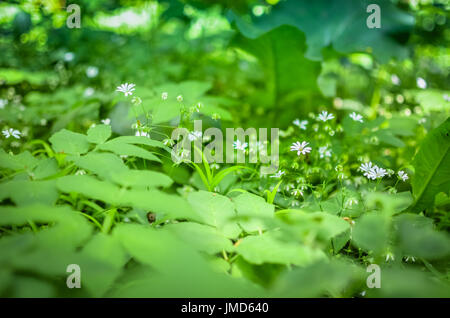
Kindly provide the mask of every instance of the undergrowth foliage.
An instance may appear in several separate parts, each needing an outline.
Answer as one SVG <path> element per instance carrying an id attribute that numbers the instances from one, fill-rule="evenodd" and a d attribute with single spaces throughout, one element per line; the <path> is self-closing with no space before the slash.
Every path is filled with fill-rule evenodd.
<path id="1" fill-rule="evenodd" d="M 162 6 L 155 10 L 159 20 L 151 30 L 135 36 L 106 29 L 96 30 L 96 24 L 81 28 L 67 43 L 57 33 L 48 35 L 54 42 L 33 42 L 32 31 L 18 30 L 17 20 L 1 23 L 0 32 L 9 28 L 22 34 L 20 41 L 12 34 L 0 44 L 15 42 L 25 50 L 7 63 L 0 58 L 0 111 L 2 131 L 0 158 L 0 296 L 15 297 L 371 297 L 449 297 L 450 223 L 450 128 L 448 86 L 440 50 L 425 51 L 426 42 L 409 42 L 419 53 L 408 57 L 405 43 L 391 43 L 382 27 L 375 39 L 359 36 L 347 47 L 348 32 L 336 27 L 332 42 L 314 28 L 331 28 L 331 22 L 319 27 L 313 18 L 300 19 L 303 11 L 289 9 L 311 5 L 303 1 L 287 1 L 271 7 L 250 26 L 237 7 L 226 13 L 215 7 L 185 6 L 184 15 L 191 23 L 166 16 L 172 14 Z M 187 142 L 197 141 L 203 146 L 211 142 L 201 131 L 194 131 L 194 120 L 202 120 L 205 129 L 237 127 L 280 128 L 278 172 L 269 175 L 261 173 L 262 163 L 220 163 L 208 160 L 202 148 L 191 148 L 203 159 L 198 163 L 181 151 L 176 155 L 182 160 L 173 163 L 171 154 L 179 141 L 171 138 L 173 129 L 187 128 Z M 390 31 L 411 32 L 417 8 L 401 9 L 386 1 Z M 340 11 L 348 23 L 357 23 L 361 16 L 347 12 L 358 9 L 314 1 L 316 12 Z M 272 146 L 252 139 L 234 142 L 235 153 L 247 156 L 255 149 Z M 366 268 L 373 263 L 381 267 L 381 288 L 368 288 Z M 73 263 L 81 268 L 81 288 L 67 288 L 67 269 Z M 19 66 L 29 49 L 42 62 L 42 70 Z M 94 52 L 77 51 L 73 45 L 83 33 Z M 0 7 L 28 17 L 30 8 L 22 3 Z M 59 28 L 55 11 L 42 25 L 31 30 Z M 207 17 L 217 21 L 215 28 L 205 28 Z M 295 23 L 289 21 L 290 11 L 300 15 Z M 371 52 L 360 52 L 368 45 L 380 45 Z M 149 52 L 160 63 L 147 64 Z M 5 52 L 11 57 L 17 48 L 9 45 Z M 424 66 L 416 61 L 432 60 L 433 66 Z M 196 25 L 205 32 L 196 34 Z M 41 53 L 52 52 L 51 58 Z"/>

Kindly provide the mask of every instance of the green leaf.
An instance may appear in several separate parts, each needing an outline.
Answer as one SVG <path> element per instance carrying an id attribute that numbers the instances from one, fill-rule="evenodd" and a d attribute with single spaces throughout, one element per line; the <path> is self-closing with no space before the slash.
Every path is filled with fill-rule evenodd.
<path id="1" fill-rule="evenodd" d="M 230 199 L 224 196 L 214 193 L 203 191 L 200 191 L 189 194 L 188 201 L 197 213 L 202 219 L 204 223 L 215 227 L 223 233 L 228 238 L 234 238 L 238 236 L 241 231 L 235 220 L 236 215 L 233 204 Z"/>
<path id="2" fill-rule="evenodd" d="M 17 155 L 10 154 L 6 153 L 3 149 L 0 148 L 0 167 L 9 169 L 17 171 L 20 170 L 30 170 L 34 168 L 38 164 L 39 160 L 33 157 L 29 151 L 25 151 Z"/>
<path id="3" fill-rule="evenodd" d="M 233 199 L 239 219 L 239 223 L 245 231 L 249 232 L 260 231 L 267 229 L 268 227 L 267 222 L 274 218 L 274 213 L 275 207 L 271 204 L 266 203 L 264 199 L 256 195 L 248 193 L 244 193 L 234 198 Z"/>
<path id="4" fill-rule="evenodd" d="M 252 236 L 248 236 L 243 239 L 236 249 L 238 253 L 244 257 L 249 262 L 255 264 L 269 263 L 288 264 L 301 265 L 303 266 L 326 257 L 320 249 L 312 249 L 311 247 L 294 242 L 279 241 L 276 236 L 271 232 L 260 235 Z"/>
<path id="5" fill-rule="evenodd" d="M 438 232 L 433 229 L 432 220 L 415 214 L 403 214 L 395 219 L 395 222 L 398 227 L 398 234 L 399 244 L 404 254 L 404 255 L 424 258 L 430 260 L 444 258 L 450 256 L 450 238 L 447 233 Z"/>
<path id="6" fill-rule="evenodd" d="M 311 81 L 311 78 L 317 78 L 320 72 L 320 63 L 311 61 L 305 58 L 304 54 L 306 50 L 305 38 L 301 31 L 291 26 L 284 26 L 275 29 L 255 39 L 246 39 L 242 37 L 235 39 L 235 45 L 255 56 L 259 59 L 265 73 L 266 77 L 267 88 L 270 94 L 269 105 L 272 106 L 285 103 L 289 100 L 295 100 L 306 91 L 318 92 L 318 87 L 316 81 Z"/>
<path id="7" fill-rule="evenodd" d="M 392 39 L 392 34 L 408 32 L 414 27 L 414 17 L 398 8 L 388 0 L 367 1 L 355 0 L 337 0 L 331 2 L 327 0 L 289 0 L 280 2 L 275 6 L 271 7 L 271 13 L 253 18 L 253 24 L 233 13 L 229 14 L 230 19 L 235 20 L 239 31 L 248 37 L 255 38 L 282 25 L 291 25 L 306 33 L 306 42 L 308 46 L 307 57 L 315 60 L 322 59 L 322 49 L 330 45 L 338 52 L 346 53 L 366 51 L 369 47 L 380 61 L 386 61 L 391 57 L 406 58 L 408 52 L 406 47 Z M 371 14 L 366 12 L 366 7 L 372 3 L 378 3 L 381 8 L 381 21 L 382 27 L 378 29 L 369 29 L 366 25 L 367 17 Z"/>
<path id="8" fill-rule="evenodd" d="M 111 179 L 113 174 L 121 173 L 128 170 L 128 168 L 119 157 L 113 154 L 107 153 L 103 153 L 91 152 L 74 160 L 74 163 L 79 167 L 86 170 L 96 174 L 101 177 L 105 179 Z"/>
<path id="9" fill-rule="evenodd" d="M 387 217 L 383 215 L 375 213 L 366 214 L 361 217 L 357 219 L 353 231 L 353 240 L 357 246 L 368 252 L 368 251 L 372 251 L 376 254 L 380 254 L 385 252 L 388 244 L 389 232 L 389 225 Z"/>
<path id="10" fill-rule="evenodd" d="M 172 232 L 183 241 L 188 243 L 192 247 L 200 251 L 210 254 L 215 254 L 220 253 L 223 251 L 232 252 L 234 248 L 230 240 L 226 238 L 223 234 L 213 227 L 192 222 L 181 222 L 174 224 L 166 225 L 165 229 Z"/>
<path id="11" fill-rule="evenodd" d="M 89 143 L 86 136 L 84 135 L 63 129 L 56 133 L 51 136 L 49 140 L 51 143 L 55 152 L 62 153 L 77 155 L 86 153 L 89 149 Z"/>
<path id="12" fill-rule="evenodd" d="M 98 144 L 102 144 L 103 143 L 110 137 L 112 132 L 111 130 L 111 126 L 109 125 L 105 125 L 101 124 L 103 125 L 96 125 L 92 127 L 90 127 L 87 133 L 87 140 L 92 143 Z"/>
<path id="13" fill-rule="evenodd" d="M 160 148 L 165 150 L 170 153 L 171 149 L 163 144 L 162 142 L 155 140 L 153 140 L 147 137 L 139 136 L 121 136 L 108 141 L 108 143 L 122 143 L 129 144 L 146 145 L 148 146 Z"/>
<path id="14" fill-rule="evenodd" d="M 110 151 L 118 155 L 124 155 L 137 157 L 153 161 L 162 162 L 159 158 L 152 153 L 145 149 L 131 144 L 114 142 L 109 142 L 99 145 L 98 149 Z"/>
<path id="15" fill-rule="evenodd" d="M 443 191 L 449 191 L 450 187 L 450 117 L 443 124 L 429 132 L 423 141 L 412 163 L 415 169 L 415 173 L 412 178 L 412 186 L 414 201 L 411 207 L 412 211 L 417 212 L 434 207 L 434 200 L 437 193 Z"/>
<path id="16" fill-rule="evenodd" d="M 41 203 L 46 204 L 51 206 L 57 201 L 58 197 L 57 188 L 56 190 L 55 180 L 41 181 L 17 180 L 13 180 L 0 184 L 0 199 L 5 199 L 3 198 L 9 197 L 18 205 L 24 205 L 36 203 Z"/>
<path id="17" fill-rule="evenodd" d="M 143 187 L 158 187 L 156 186 L 169 187 L 172 183 L 171 178 L 162 173 L 154 171 L 146 170 L 135 170 L 127 169 L 129 170 L 118 171 L 114 171 L 111 176 L 113 181 L 123 186 L 136 188 Z"/>

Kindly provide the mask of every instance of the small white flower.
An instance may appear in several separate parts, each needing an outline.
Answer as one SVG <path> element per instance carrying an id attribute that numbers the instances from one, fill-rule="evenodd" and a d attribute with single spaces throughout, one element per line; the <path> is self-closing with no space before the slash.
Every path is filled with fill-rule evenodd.
<path id="1" fill-rule="evenodd" d="M 411 260 L 411 262 L 415 262 L 415 257 L 411 256 L 406 256 L 405 261 L 408 262 Z"/>
<path id="2" fill-rule="evenodd" d="M 201 111 L 200 110 L 203 106 L 203 104 L 199 102 L 200 103 L 198 103 L 194 106 L 194 110 L 197 112 Z"/>
<path id="3" fill-rule="evenodd" d="M 74 174 L 77 175 L 86 175 L 86 171 L 81 169 L 79 170 Z"/>
<path id="4" fill-rule="evenodd" d="M 417 87 L 422 88 L 420 89 L 425 89 L 427 86 L 427 82 L 425 81 L 426 80 L 420 77 L 418 77 L 416 81 Z"/>
<path id="5" fill-rule="evenodd" d="M 345 203 L 345 207 L 350 207 L 355 204 L 358 204 L 358 200 L 354 198 L 352 198 L 348 199 Z"/>
<path id="6" fill-rule="evenodd" d="M 306 155 L 308 153 L 312 150 L 312 148 L 307 146 L 309 143 L 305 141 L 301 142 L 303 143 L 297 142 L 293 143 L 291 146 L 290 151 L 297 151 L 297 155 L 300 156 L 300 154 Z"/>
<path id="7" fill-rule="evenodd" d="M 373 180 L 377 179 L 382 178 L 388 174 L 387 170 L 379 167 L 378 166 L 374 166 L 369 172 L 364 174 L 368 179 L 372 179 Z"/>
<path id="8" fill-rule="evenodd" d="M 220 169 L 220 165 L 216 163 L 213 163 L 210 165 L 211 169 L 215 169 L 216 170 Z"/>
<path id="9" fill-rule="evenodd" d="M 247 148 L 248 144 L 249 143 L 243 142 L 245 143 L 241 143 L 240 140 L 236 140 L 238 141 L 233 142 L 234 149 L 240 150 L 243 151 Z"/>
<path id="10" fill-rule="evenodd" d="M 359 170 L 367 173 L 368 172 L 373 168 L 373 166 L 372 162 L 367 162 L 369 163 L 362 163 L 358 169 Z"/>
<path id="11" fill-rule="evenodd" d="M 106 119 L 102 119 L 101 122 L 105 125 L 110 125 L 111 123 L 111 122 L 110 118 L 104 118 Z"/>
<path id="12" fill-rule="evenodd" d="M 198 139 L 199 138 L 201 138 L 202 134 L 202 132 L 198 131 L 193 131 L 189 133 L 188 136 L 189 141 L 194 141 Z"/>
<path id="13" fill-rule="evenodd" d="M 175 141 L 169 138 L 163 140 L 164 145 L 173 146 L 175 142 L 173 142 Z"/>
<path id="14" fill-rule="evenodd" d="M 299 127 L 300 129 L 305 130 L 306 130 L 306 125 L 307 127 L 308 122 L 309 121 L 305 120 L 300 121 L 299 119 L 295 119 L 293 122 L 294 125 Z"/>
<path id="15" fill-rule="evenodd" d="M 8 104 L 8 100 L 4 99 L 0 99 L 0 109 L 4 109 L 4 107 Z"/>
<path id="16" fill-rule="evenodd" d="M 295 200 L 294 199 L 291 203 L 291 205 L 292 207 L 299 206 L 299 201 Z"/>
<path id="17" fill-rule="evenodd" d="M 362 115 L 358 114 L 357 114 L 354 112 L 352 113 L 348 116 L 354 120 L 355 121 L 359 121 L 357 122 L 363 123 L 363 119 Z"/>
<path id="18" fill-rule="evenodd" d="M 46 126 L 47 124 L 47 119 L 43 118 L 40 120 L 40 125 L 42 126 Z"/>
<path id="19" fill-rule="evenodd" d="M 334 115 L 330 113 L 327 112 L 327 111 L 323 111 L 319 114 L 317 119 L 322 121 L 325 122 L 334 118 Z"/>
<path id="20" fill-rule="evenodd" d="M 92 78 L 96 77 L 98 75 L 99 71 L 100 70 L 96 67 L 94 66 L 90 66 L 86 69 L 86 73 L 87 77 Z"/>
<path id="21" fill-rule="evenodd" d="M 280 178 L 283 174 L 284 176 L 285 172 L 281 170 L 280 170 L 274 175 L 270 176 L 270 178 Z"/>
<path id="22" fill-rule="evenodd" d="M 178 95 L 177 97 L 177 101 L 180 102 L 184 101 L 183 100 L 183 96 L 182 95 Z"/>
<path id="23" fill-rule="evenodd" d="M 322 147 L 318 147 L 320 148 L 318 149 L 320 158 L 329 157 L 331 157 L 331 150 L 326 146 Z"/>
<path id="24" fill-rule="evenodd" d="M 297 197 L 298 196 L 303 196 L 303 192 L 302 190 L 297 188 L 297 189 L 292 190 L 291 194 Z"/>
<path id="25" fill-rule="evenodd" d="M 148 133 L 147 133 L 143 131 L 136 131 L 135 136 L 138 136 L 149 137 Z"/>
<path id="26" fill-rule="evenodd" d="M 448 102 L 450 102 L 450 96 L 447 94 L 443 94 L 443 99 Z"/>
<path id="27" fill-rule="evenodd" d="M 400 80 L 398 76 L 396 74 L 392 74 L 391 77 L 391 81 L 394 85 L 398 85 L 400 84 Z"/>
<path id="28" fill-rule="evenodd" d="M 75 56 L 75 54 L 71 52 L 68 52 L 64 54 L 64 60 L 67 62 L 69 62 L 73 60 Z"/>
<path id="29" fill-rule="evenodd" d="M 162 100 L 167 100 L 168 96 L 168 93 L 167 92 L 163 92 L 161 95 Z"/>
<path id="30" fill-rule="evenodd" d="M 129 83 L 131 84 L 126 83 L 125 84 L 121 84 L 121 85 L 117 87 L 116 91 L 123 92 L 125 96 L 132 95 L 134 90 L 135 90 L 135 84 Z"/>
<path id="31" fill-rule="evenodd" d="M 83 92 L 84 97 L 89 97 L 93 95 L 95 91 L 92 87 L 89 87 L 85 89 L 84 94 Z"/>
<path id="32" fill-rule="evenodd" d="M 401 170 L 402 171 L 398 171 L 398 176 L 401 180 L 405 182 L 409 177 L 408 176 L 406 172 L 405 174 L 405 172 Z"/>
<path id="33" fill-rule="evenodd" d="M 12 128 L 8 128 L 10 129 L 4 130 L 2 131 L 3 135 L 7 138 L 11 137 L 11 136 L 17 139 L 20 139 L 21 132 Z"/>
<path id="34" fill-rule="evenodd" d="M 388 262 L 390 260 L 394 261 L 395 259 L 394 255 L 390 252 L 389 251 L 386 255 L 386 262 Z"/>

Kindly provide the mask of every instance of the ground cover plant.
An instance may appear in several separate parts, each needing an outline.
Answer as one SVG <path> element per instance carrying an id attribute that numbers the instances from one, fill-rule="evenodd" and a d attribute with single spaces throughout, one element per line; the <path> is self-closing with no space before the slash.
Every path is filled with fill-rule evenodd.
<path id="1" fill-rule="evenodd" d="M 170 0 L 150 1 L 19 1 L 0 2 L 0 203 L 0 297 L 450 297 L 450 157 L 449 4 L 445 1 L 433 0 L 363 1 L 351 0 L 184 1 Z M 225 133 L 230 128 L 280 129 L 277 141 L 233 140 L 234 156 L 245 155 L 246 162 L 209 161 L 205 148 L 213 141 L 205 130 L 216 127 Z M 248 156 L 275 147 L 279 150 L 276 172 L 264 174 L 262 161 L 249 162 Z M 186 140 L 200 146 L 189 152 L 173 150 L 180 141 L 171 135 L 175 128 L 186 128 Z M 379 4 L 381 28 L 369 28 L 369 4 Z M 66 10 L 72 2 L 80 7 L 80 27 L 73 27 L 77 11 Z M 195 121 L 202 122 L 202 130 L 196 130 Z"/>

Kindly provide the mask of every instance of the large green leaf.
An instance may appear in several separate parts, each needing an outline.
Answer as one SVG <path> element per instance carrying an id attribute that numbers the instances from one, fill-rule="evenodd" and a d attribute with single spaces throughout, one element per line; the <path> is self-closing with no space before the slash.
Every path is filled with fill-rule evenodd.
<path id="1" fill-rule="evenodd" d="M 314 249 L 309 246 L 303 245 L 296 242 L 288 242 L 279 240 L 274 233 L 270 232 L 260 235 L 252 236 L 248 236 L 243 239 L 237 247 L 237 252 L 243 256 L 248 262 L 255 264 L 269 263 L 284 264 L 306 265 L 326 257 L 320 249 Z"/>
<path id="2" fill-rule="evenodd" d="M 202 191 L 191 193 L 188 197 L 188 201 L 202 219 L 204 223 L 214 226 L 224 234 L 227 238 L 234 238 L 238 236 L 241 231 L 235 219 L 236 215 L 233 204 L 230 199 L 224 196 L 214 193 Z"/>
<path id="3" fill-rule="evenodd" d="M 49 140 L 51 143 L 55 152 L 70 154 L 81 154 L 86 153 L 89 149 L 89 143 L 86 135 L 81 134 L 70 131 L 63 129 L 52 135 Z"/>
<path id="4" fill-rule="evenodd" d="M 275 207 L 271 204 L 266 203 L 266 201 L 262 198 L 253 194 L 245 193 L 240 195 L 233 199 L 239 219 L 239 223 L 245 231 L 250 232 L 266 230 L 267 226 L 267 219 L 273 219 Z"/>
<path id="5" fill-rule="evenodd" d="M 415 169 L 415 173 L 412 179 L 412 185 L 414 201 L 411 207 L 412 211 L 421 211 L 425 209 L 430 208 L 434 205 L 434 200 L 437 193 L 443 191 L 449 194 L 450 188 L 450 117 L 445 122 L 435 129 L 430 132 L 423 141 L 418 152 L 415 156 L 413 161 L 413 165 Z"/>
<path id="6" fill-rule="evenodd" d="M 320 63 L 312 61 L 304 57 L 306 49 L 305 38 L 302 32 L 295 28 L 290 26 L 281 26 L 254 39 L 247 39 L 241 36 L 235 39 L 234 44 L 258 58 L 265 73 L 267 88 L 269 92 L 269 105 L 277 107 L 281 104 L 294 100 L 295 101 L 307 91 L 318 92 L 318 87 L 315 80 L 318 76 L 320 72 Z"/>
<path id="7" fill-rule="evenodd" d="M 414 17 L 399 9 L 388 0 L 317 0 L 313 1 L 305 0 L 289 0 L 280 2 L 274 6 L 269 14 L 254 18 L 252 24 L 248 20 L 233 13 L 229 14 L 230 19 L 235 21 L 238 28 L 244 35 L 250 38 L 255 38 L 280 26 L 285 25 L 293 26 L 306 33 L 306 42 L 308 46 L 307 57 L 316 60 L 322 58 L 322 49 L 330 45 L 339 52 L 346 53 L 371 50 L 381 61 L 386 61 L 391 57 L 405 58 L 407 54 L 407 48 L 394 40 L 392 34 L 409 32 L 414 25 Z M 366 10 L 369 4 L 378 4 L 381 9 L 381 28 L 369 29 L 365 23 L 369 14 Z"/>

